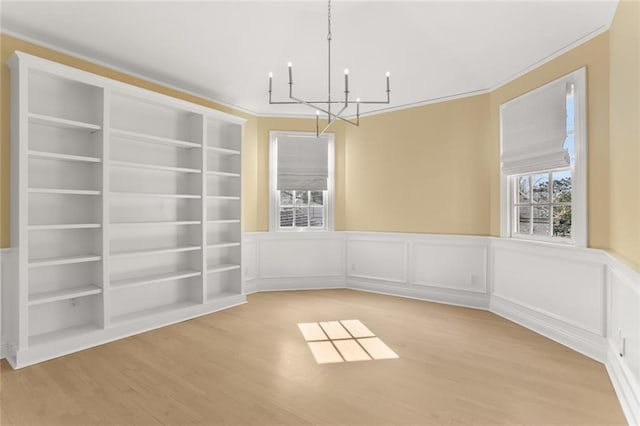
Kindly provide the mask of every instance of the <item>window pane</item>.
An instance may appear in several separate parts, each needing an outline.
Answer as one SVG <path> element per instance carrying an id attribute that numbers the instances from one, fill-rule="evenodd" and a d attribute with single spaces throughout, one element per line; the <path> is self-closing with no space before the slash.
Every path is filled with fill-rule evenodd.
<path id="1" fill-rule="evenodd" d="M 293 192 L 291 191 L 280 191 L 280 204 L 283 206 L 289 206 L 293 205 Z"/>
<path id="2" fill-rule="evenodd" d="M 295 205 L 298 206 L 307 206 L 308 204 L 308 191 L 295 191 Z"/>
<path id="3" fill-rule="evenodd" d="M 295 226 L 298 227 L 305 227 L 309 226 L 308 223 L 309 208 L 301 208 L 297 207 L 296 209 L 295 207 Z"/>
<path id="4" fill-rule="evenodd" d="M 572 217 L 571 206 L 555 206 L 553 209 L 553 235 L 559 237 L 564 237 L 568 238 L 571 237 L 571 231 Z"/>
<path id="5" fill-rule="evenodd" d="M 536 203 L 549 203 L 549 177 L 548 172 L 544 174 L 538 174 L 532 176 L 532 191 L 533 201 Z"/>
<path id="6" fill-rule="evenodd" d="M 323 208 L 322 208 L 315 207 L 310 209 L 310 226 L 313 227 L 322 227 L 324 226 L 323 219 Z"/>
<path id="7" fill-rule="evenodd" d="M 518 178 L 518 203 L 528 203 L 530 200 L 530 183 L 529 176 L 522 176 Z"/>
<path id="8" fill-rule="evenodd" d="M 313 206 L 321 206 L 324 204 L 323 201 L 323 191 L 312 191 L 310 192 L 311 204 Z"/>
<path id="9" fill-rule="evenodd" d="M 516 224 L 516 228 L 515 232 L 521 234 L 530 234 L 531 228 L 531 207 L 527 206 L 520 207 L 516 207 L 516 215 L 517 219 Z"/>
<path id="10" fill-rule="evenodd" d="M 572 186 L 571 171 L 565 171 L 561 172 L 557 172 L 553 173 L 553 203 L 567 202 L 571 202 L 572 198 Z"/>
<path id="11" fill-rule="evenodd" d="M 550 206 L 533 206 L 533 235 L 539 235 L 550 236 Z"/>
<path id="12" fill-rule="evenodd" d="M 280 211 L 280 226 L 283 227 L 292 227 L 293 225 L 293 208 L 281 208 Z"/>

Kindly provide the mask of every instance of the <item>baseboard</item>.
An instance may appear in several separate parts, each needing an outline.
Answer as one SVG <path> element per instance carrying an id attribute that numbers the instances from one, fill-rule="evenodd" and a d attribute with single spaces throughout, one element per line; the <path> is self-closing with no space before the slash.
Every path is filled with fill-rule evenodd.
<path id="1" fill-rule="evenodd" d="M 348 278 L 346 287 L 350 289 L 371 292 L 381 294 L 420 300 L 464 307 L 486 310 L 489 308 L 489 294 L 479 293 L 463 292 L 452 290 L 437 289 L 433 288 L 411 287 L 395 283 L 376 282 L 365 280 L 352 278 Z"/>
<path id="2" fill-rule="evenodd" d="M 345 281 L 344 277 L 338 276 L 332 277 L 324 277 L 270 278 L 264 278 L 252 280 L 250 285 L 254 288 L 253 292 L 274 291 L 316 290 L 327 289 L 341 289 L 345 288 Z"/>
<path id="3" fill-rule="evenodd" d="M 627 367 L 621 360 L 615 349 L 610 344 L 608 358 L 605 364 L 607 371 L 629 425 L 636 426 L 640 425 L 640 385 L 635 380 L 632 374 Z"/>
<path id="4" fill-rule="evenodd" d="M 563 322 L 521 305 L 515 302 L 493 294 L 491 297 L 491 304 L 490 311 L 494 313 L 572 349 L 582 354 L 600 362 L 605 363 L 608 357 L 607 343 L 605 338 L 588 331 Z"/>
<path id="5" fill-rule="evenodd" d="M 4 342 L 0 344 L 0 360 L 7 358 L 9 352 L 9 347 L 7 342 Z"/>

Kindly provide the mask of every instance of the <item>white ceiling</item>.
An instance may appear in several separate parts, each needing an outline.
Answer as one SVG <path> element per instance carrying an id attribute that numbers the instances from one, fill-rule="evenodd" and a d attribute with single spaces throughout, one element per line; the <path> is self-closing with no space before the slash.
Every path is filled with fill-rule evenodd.
<path id="1" fill-rule="evenodd" d="M 3 32 L 20 36 L 135 74 L 259 114 L 276 115 L 300 115 L 314 112 L 303 106 L 274 106 L 267 103 L 267 74 L 274 72 L 274 98 L 283 99 L 287 96 L 287 61 L 293 62 L 295 93 L 304 98 L 327 98 L 327 5 L 326 1 L 102 2 L 35 2 L 2 0 L 0 26 Z M 385 97 L 384 72 L 391 71 L 392 108 L 488 89 L 505 82 L 552 55 L 607 28 L 615 12 L 616 0 L 574 1 L 333 1 L 332 97 L 342 97 L 344 67 L 350 68 L 350 87 L 353 98 L 378 99 Z"/>

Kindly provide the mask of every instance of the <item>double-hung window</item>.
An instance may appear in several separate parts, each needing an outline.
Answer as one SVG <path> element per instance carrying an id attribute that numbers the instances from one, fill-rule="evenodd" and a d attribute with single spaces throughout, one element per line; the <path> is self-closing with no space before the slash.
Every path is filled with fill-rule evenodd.
<path id="1" fill-rule="evenodd" d="M 501 105 L 501 138 L 502 190 L 501 235 L 508 237 L 567 243 L 586 247 L 586 116 L 585 71 L 581 69 Z"/>
<path id="2" fill-rule="evenodd" d="M 315 134 L 303 132 L 291 132 L 271 131 L 270 136 L 270 231 L 298 231 L 333 230 L 334 142 L 334 134 L 325 134 L 318 138 Z"/>

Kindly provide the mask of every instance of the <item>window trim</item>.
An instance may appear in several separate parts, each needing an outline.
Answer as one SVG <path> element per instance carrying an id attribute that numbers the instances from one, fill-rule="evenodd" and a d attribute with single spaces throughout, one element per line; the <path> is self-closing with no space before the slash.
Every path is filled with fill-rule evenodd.
<path id="1" fill-rule="evenodd" d="M 324 227 L 318 228 L 313 228 L 309 227 L 288 229 L 279 227 L 279 202 L 277 197 L 278 193 L 276 186 L 277 182 L 277 141 L 278 137 L 290 136 L 297 137 L 304 136 L 316 138 L 316 132 L 288 131 L 269 131 L 269 232 L 323 232 L 334 231 L 334 203 L 335 181 L 335 134 L 327 132 L 322 137 L 326 137 L 328 142 L 328 165 L 327 196 L 325 201 L 326 211 L 326 222 Z"/>
<path id="2" fill-rule="evenodd" d="M 572 239 L 564 239 L 553 237 L 520 235 L 513 232 L 513 183 L 516 175 L 507 175 L 500 170 L 500 236 L 504 238 L 511 238 L 519 240 L 550 242 L 565 245 L 574 245 L 578 247 L 587 247 L 588 237 L 587 172 L 587 147 L 588 143 L 587 122 L 586 66 L 546 84 L 553 84 L 559 82 L 574 83 L 574 130 L 575 134 L 574 145 L 575 162 L 571 168 L 572 172 Z M 502 111 L 507 102 L 500 106 L 500 153 L 503 149 L 502 120 Z M 526 96 L 540 89 L 537 88 L 520 96 Z M 540 170 L 540 172 L 547 172 L 550 170 Z"/>

